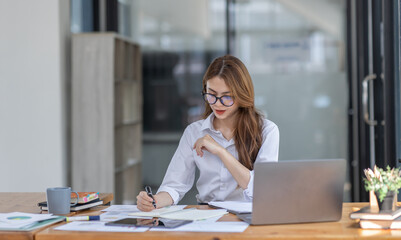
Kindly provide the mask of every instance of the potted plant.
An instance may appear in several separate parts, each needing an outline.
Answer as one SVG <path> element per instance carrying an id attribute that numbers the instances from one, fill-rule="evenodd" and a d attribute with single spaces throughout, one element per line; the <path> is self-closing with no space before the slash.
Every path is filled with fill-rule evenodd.
<path id="1" fill-rule="evenodd" d="M 396 200 L 396 196 L 398 193 L 398 191 L 401 187 L 401 171 L 397 168 L 391 168 L 387 166 L 386 170 L 375 166 L 373 171 L 369 168 L 364 170 L 366 178 L 362 178 L 365 184 L 365 188 L 367 191 L 371 191 L 375 193 L 380 210 L 395 210 Z"/>

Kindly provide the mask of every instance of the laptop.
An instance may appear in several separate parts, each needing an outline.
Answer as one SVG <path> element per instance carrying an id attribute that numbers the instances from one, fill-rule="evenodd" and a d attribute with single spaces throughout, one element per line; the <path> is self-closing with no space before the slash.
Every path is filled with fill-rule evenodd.
<path id="1" fill-rule="evenodd" d="M 285 161 L 262 163 L 255 163 L 252 213 L 244 214 L 236 214 L 240 219 L 253 225 L 298 223 L 336 221 L 340 220 L 342 215 L 342 209 L 344 185 L 346 169 L 346 161 L 343 159 L 326 159 L 324 160 L 307 160 Z"/>

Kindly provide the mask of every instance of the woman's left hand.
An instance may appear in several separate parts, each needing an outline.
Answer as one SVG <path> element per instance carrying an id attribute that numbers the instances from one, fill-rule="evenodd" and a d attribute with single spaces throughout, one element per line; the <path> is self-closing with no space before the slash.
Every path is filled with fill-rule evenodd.
<path id="1" fill-rule="evenodd" d="M 208 151 L 213 154 L 218 155 L 224 148 L 215 141 L 210 135 L 207 134 L 203 137 L 198 139 L 195 143 L 193 149 L 195 149 L 197 153 L 197 155 L 203 157 L 203 149 L 207 150 Z"/>

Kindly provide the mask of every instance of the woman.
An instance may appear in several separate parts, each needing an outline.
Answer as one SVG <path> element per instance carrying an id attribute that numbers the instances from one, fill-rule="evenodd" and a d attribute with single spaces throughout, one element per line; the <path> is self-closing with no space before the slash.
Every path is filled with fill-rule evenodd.
<path id="1" fill-rule="evenodd" d="M 208 68 L 203 78 L 203 96 L 206 103 L 203 119 L 189 125 L 185 130 L 175 153 L 168 168 L 162 184 L 154 197 L 157 208 L 177 204 L 192 186 L 195 178 L 195 166 L 199 169 L 200 175 L 196 185 L 199 193 L 197 199 L 199 203 L 206 203 L 210 201 L 251 201 L 253 194 L 253 167 L 255 162 L 278 161 L 279 137 L 279 129 L 273 122 L 263 118 L 256 110 L 254 106 L 254 91 L 251 78 L 244 64 L 235 57 L 227 55 L 215 59 Z M 149 211 L 155 209 L 151 198 L 143 190 L 137 197 L 138 210 Z"/>

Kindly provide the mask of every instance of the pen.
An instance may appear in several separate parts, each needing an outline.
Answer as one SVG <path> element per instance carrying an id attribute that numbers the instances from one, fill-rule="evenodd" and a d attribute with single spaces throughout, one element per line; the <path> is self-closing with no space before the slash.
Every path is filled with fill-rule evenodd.
<path id="1" fill-rule="evenodd" d="M 68 222 L 73 221 L 85 221 L 96 220 L 100 220 L 100 216 L 78 216 L 74 217 L 66 217 L 66 219 L 64 219 Z"/>
<path id="2" fill-rule="evenodd" d="M 149 186 L 145 186 L 145 190 L 147 193 L 147 195 L 153 199 L 152 203 L 154 207 L 155 209 L 156 207 L 156 205 L 154 197 L 152 193 L 151 187 Z"/>

